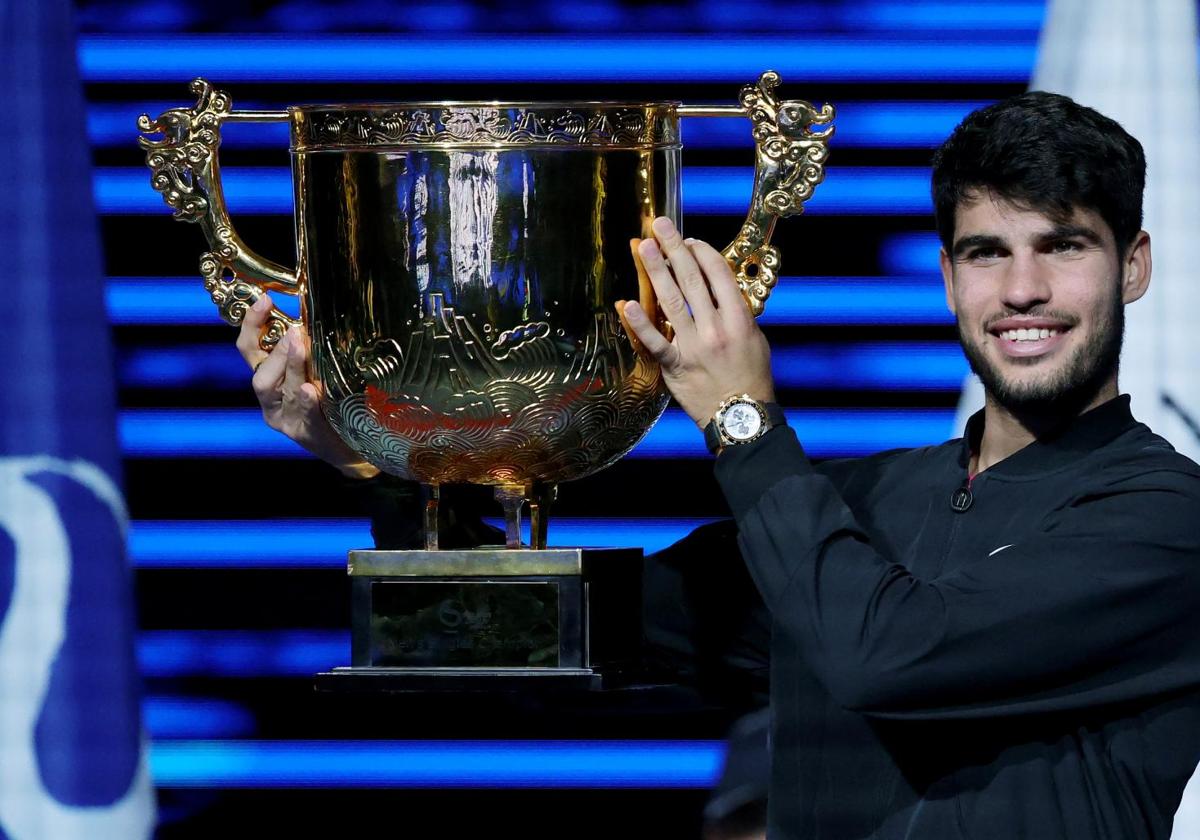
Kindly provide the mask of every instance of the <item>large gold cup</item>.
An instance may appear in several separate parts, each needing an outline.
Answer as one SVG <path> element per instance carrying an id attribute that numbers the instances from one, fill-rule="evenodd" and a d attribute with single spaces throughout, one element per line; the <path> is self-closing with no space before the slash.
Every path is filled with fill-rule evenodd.
<path id="1" fill-rule="evenodd" d="M 282 112 L 233 111 L 230 97 L 199 78 L 192 83 L 197 105 L 139 119 L 143 145 L 154 185 L 180 220 L 200 223 L 212 248 L 199 261 L 205 285 L 225 319 L 236 326 L 264 290 L 300 295 L 302 319 L 312 339 L 312 377 L 321 382 L 323 414 L 349 445 L 382 471 L 437 487 L 454 481 L 493 485 L 506 508 L 509 547 L 519 546 L 519 515 L 527 500 L 533 513 L 533 548 L 545 548 L 545 508 L 557 483 L 595 473 L 627 453 L 660 417 L 668 398 L 658 367 L 631 344 L 613 308 L 618 299 L 635 299 L 656 313 L 654 294 L 629 250 L 660 214 L 680 221 L 680 116 L 747 115 L 758 152 L 749 215 L 726 251 L 751 310 L 760 312 L 776 281 L 780 257 L 769 241 L 776 218 L 799 213 L 822 177 L 833 109 L 775 97 L 779 76 L 771 71 L 741 92 L 739 106 L 686 106 L 675 102 L 457 103 L 293 106 Z M 224 122 L 289 122 L 295 191 L 297 267 L 291 270 L 256 255 L 235 232 L 223 199 L 217 152 Z M 264 348 L 275 344 L 292 321 L 276 309 L 262 338 Z M 436 548 L 436 516 L 430 515 L 426 547 Z"/>

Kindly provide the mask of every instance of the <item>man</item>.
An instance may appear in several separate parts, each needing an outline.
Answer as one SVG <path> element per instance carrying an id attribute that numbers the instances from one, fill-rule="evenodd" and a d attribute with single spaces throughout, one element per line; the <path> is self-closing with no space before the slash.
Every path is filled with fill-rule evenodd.
<path id="1" fill-rule="evenodd" d="M 781 425 L 744 444 L 733 427 L 722 438 L 716 473 L 737 520 L 742 553 L 772 615 L 771 685 L 773 718 L 771 837 L 1004 838 L 1165 838 L 1200 747 L 1200 469 L 1133 419 L 1116 385 L 1124 306 L 1145 294 L 1151 271 L 1149 235 L 1140 230 L 1144 163 L 1140 146 L 1115 123 L 1062 97 L 1033 92 L 968 116 L 936 156 L 933 187 L 946 293 L 966 353 L 987 391 L 986 407 L 970 422 L 965 440 L 813 469 L 792 431 Z M 670 390 L 697 423 L 705 426 L 732 397 L 754 412 L 774 400 L 765 341 L 740 301 L 725 263 L 711 247 L 685 241 L 661 219 L 640 253 L 676 335 L 669 343 L 633 302 L 625 306 L 626 321 L 663 367 Z"/>
<path id="2" fill-rule="evenodd" d="M 1116 384 L 1124 306 L 1144 295 L 1151 274 L 1150 237 L 1140 229 L 1144 163 L 1140 145 L 1114 122 L 1061 96 L 1032 92 L 975 112 L 955 130 L 935 159 L 933 191 L 946 293 L 966 355 L 986 386 L 987 401 L 961 441 L 813 467 L 775 406 L 768 347 L 718 251 L 682 237 L 664 218 L 639 253 L 675 335 L 668 341 L 635 302 L 624 303 L 621 317 L 663 369 L 672 393 L 718 451 L 715 471 L 737 521 L 737 545 L 770 614 L 771 770 L 769 817 L 771 838 L 1166 838 L 1182 791 L 1200 755 L 1200 468 L 1132 418 Z M 253 345 L 257 327 L 248 319 L 243 351 Z"/>

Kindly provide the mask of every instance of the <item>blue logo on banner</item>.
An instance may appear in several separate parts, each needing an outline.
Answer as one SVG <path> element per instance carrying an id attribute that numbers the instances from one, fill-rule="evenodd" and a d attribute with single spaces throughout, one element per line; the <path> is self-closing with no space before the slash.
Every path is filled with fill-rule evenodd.
<path id="1" fill-rule="evenodd" d="M 31 838 L 130 838 L 147 836 L 153 825 L 152 791 L 137 729 L 137 693 L 129 623 L 130 595 L 123 553 L 125 512 L 119 491 L 104 472 L 86 461 L 38 457 L 0 458 L 0 647 L 0 685 L 5 685 L 4 714 L 0 716 L 0 822 L 12 840 Z"/>

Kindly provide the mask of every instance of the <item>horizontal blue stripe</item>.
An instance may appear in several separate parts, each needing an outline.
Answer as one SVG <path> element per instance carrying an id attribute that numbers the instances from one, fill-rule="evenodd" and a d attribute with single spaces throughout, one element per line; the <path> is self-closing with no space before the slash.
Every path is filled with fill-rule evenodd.
<path id="1" fill-rule="evenodd" d="M 771 355 L 775 383 L 784 387 L 841 390 L 875 389 L 886 390 L 959 391 L 969 368 L 958 342 L 867 342 L 863 343 L 792 346 L 774 346 Z"/>
<path id="2" fill-rule="evenodd" d="M 213 326 L 221 323 L 216 306 L 212 302 L 197 273 L 194 277 L 111 277 L 107 279 L 105 291 L 106 307 L 110 322 L 115 325 L 196 325 Z M 294 318 L 298 315 L 299 303 L 296 297 L 276 292 L 272 297 L 276 306 Z"/>
<path id="3" fill-rule="evenodd" d="M 897 325 L 947 325 L 955 323 L 947 308 L 941 278 L 936 275 L 923 277 L 812 277 L 782 278 L 768 301 L 759 323 L 778 326 L 886 324 Z M 790 257 L 786 251 L 783 256 L 785 268 Z"/>
<path id="4" fill-rule="evenodd" d="M 350 650 L 348 630 L 293 629 L 289 630 L 164 630 L 144 631 L 138 635 L 136 649 L 140 672 L 145 678 L 172 679 L 191 677 L 244 678 L 309 677 L 315 673 L 349 663 Z"/>
<path id="5" fill-rule="evenodd" d="M 142 699 L 142 722 L 147 733 L 154 739 L 179 738 L 220 738 L 243 737 L 254 734 L 257 728 L 255 715 L 243 705 L 219 698 L 172 695 L 148 695 Z"/>
<path id="6" fill-rule="evenodd" d="M 902 30 L 927 30 L 945 33 L 950 32 L 993 33 L 997 31 L 1026 32 L 1034 36 L 1039 32 L 1045 15 L 1045 3 L 1040 0 L 993 2 L 959 2 L 854 2 L 837 4 L 845 16 L 847 25 L 857 28 L 872 28 Z"/>
<path id="7" fill-rule="evenodd" d="M 306 457 L 304 450 L 290 440 L 266 426 L 259 410 L 251 409 L 124 409 L 118 415 L 118 434 L 123 454 L 131 457 Z"/>
<path id="8" fill-rule="evenodd" d="M 930 232 L 906 232 L 886 235 L 880 239 L 879 261 L 881 269 L 890 274 L 929 274 L 939 271 L 941 243 L 936 233 Z"/>
<path id="9" fill-rule="evenodd" d="M 228 167 L 221 172 L 224 195 L 230 211 L 235 214 L 290 214 L 292 210 L 292 183 L 290 171 L 286 168 L 244 167 Z M 171 212 L 160 195 L 151 188 L 149 169 L 97 167 L 93 171 L 93 189 L 97 211 L 103 214 L 146 214 Z"/>
<path id="10" fill-rule="evenodd" d="M 87 82 L 186 81 L 199 75 L 226 86 L 234 82 L 303 82 L 307 81 L 436 83 L 462 81 L 541 82 L 646 82 L 662 88 L 665 82 L 750 82 L 768 67 L 780 72 L 789 85 L 784 94 L 808 99 L 819 98 L 819 83 L 885 81 L 1028 82 L 1036 57 L 1035 37 L 999 36 L 982 40 L 970 29 L 956 39 L 944 31 L 913 37 L 868 38 L 806 33 L 802 36 L 739 36 L 726 33 L 673 35 L 624 34 L 619 36 L 529 35 L 518 38 L 510 34 L 465 37 L 414 35 L 166 35 L 87 35 L 80 37 L 78 54 L 82 75 Z"/>
<path id="11" fill-rule="evenodd" d="M 926 215 L 932 211 L 930 195 L 930 170 L 924 167 L 832 167 L 827 168 L 826 178 L 806 205 L 806 211 L 823 215 Z M 748 205 L 752 180 L 751 170 L 732 167 L 684 168 L 682 179 L 684 213 L 743 215 Z"/>
<path id="12" fill-rule="evenodd" d="M 130 561 L 137 568 L 345 568 L 347 551 L 372 547 L 374 543 L 367 520 L 312 519 L 282 520 L 137 520 L 131 523 L 128 540 Z M 644 549 L 646 553 L 656 552 L 679 540 L 710 519 L 691 518 L 576 518 L 552 516 L 548 532 L 551 546 L 581 546 Z M 491 523 L 502 528 L 498 505 Z"/>
<path id="13" fill-rule="evenodd" d="M 712 787 L 720 775 L 726 746 L 720 741 L 611 740 L 607 741 L 493 741 L 213 741 L 153 742 L 150 752 L 151 774 L 157 786 L 193 788 L 336 788 L 359 787 L 425 788 L 650 788 L 683 789 Z"/>
<path id="14" fill-rule="evenodd" d="M 925 215 L 931 211 L 928 168 L 921 167 L 830 167 L 825 180 L 805 207 L 808 212 L 827 214 Z M 752 183 L 751 167 L 696 167 L 682 171 L 683 205 L 686 213 L 740 215 L 747 211 Z M 221 170 L 225 195 L 232 214 L 290 214 L 292 210 L 292 177 L 287 168 L 231 167 Z M 170 212 L 158 194 L 149 185 L 149 172 L 134 168 L 97 168 L 94 172 L 94 195 L 98 210 L 105 214 L 158 214 Z"/>
<path id="15" fill-rule="evenodd" d="M 140 568 L 201 567 L 257 568 L 288 567 L 338 568 L 346 566 L 346 552 L 352 549 L 370 548 L 374 544 L 368 521 L 339 519 L 283 520 L 137 520 L 131 523 L 128 538 L 130 563 Z"/>
<path id="16" fill-rule="evenodd" d="M 118 416 L 118 430 L 123 453 L 128 457 L 308 457 L 300 447 L 265 425 L 258 409 L 125 409 Z M 787 415 L 809 454 L 815 457 L 843 457 L 864 455 L 891 448 L 928 445 L 942 441 L 951 433 L 954 409 L 792 409 Z M 679 410 L 668 411 L 628 457 L 683 458 L 709 457 L 694 423 Z"/>
<path id="17" fill-rule="evenodd" d="M 876 147 L 933 148 L 941 145 L 957 125 L 971 112 L 990 103 L 990 101 L 894 101 L 837 103 L 836 132 L 831 144 L 834 154 L 839 147 Z"/>
<path id="18" fill-rule="evenodd" d="M 100 147 L 123 146 L 131 148 L 136 146 L 137 138 L 142 135 L 137 127 L 138 117 L 146 113 L 153 119 L 170 109 L 193 106 L 194 102 L 189 100 L 186 88 L 182 88 L 182 95 L 175 101 L 162 100 L 134 102 L 115 102 L 89 103 L 87 107 L 87 134 L 91 144 Z M 221 127 L 221 149 L 256 148 L 272 147 L 286 150 L 289 145 L 289 127 L 287 122 L 269 123 L 249 123 L 227 122 Z M 284 110 L 280 104 L 238 99 L 234 90 L 235 111 L 260 110 Z"/>
<path id="19" fill-rule="evenodd" d="M 868 389 L 897 390 L 959 390 L 968 368 L 956 342 L 860 342 L 841 344 L 776 345 L 771 354 L 776 384 L 786 387 L 843 390 Z M 250 380 L 250 370 L 232 343 L 158 347 L 139 346 L 118 353 L 117 373 L 119 386 L 143 388 L 201 388 L 245 390 Z"/>
<path id="20" fill-rule="evenodd" d="M 939 145 L 968 113 L 988 102 L 940 101 L 854 102 L 837 102 L 836 134 L 833 144 L 835 149 L 845 147 L 884 147 L 927 148 Z M 188 104 L 182 96 L 177 102 L 160 101 L 136 103 L 93 103 L 88 106 L 88 132 L 91 143 L 96 146 L 132 146 L 137 136 L 136 119 L 143 112 L 155 117 L 168 109 Z M 744 117 L 725 118 L 688 118 L 681 121 L 684 148 L 745 148 L 748 153 L 752 146 L 751 125 Z M 227 123 L 222 130 L 222 149 L 275 148 L 283 151 L 289 145 L 289 129 L 287 123 Z M 237 110 L 282 110 L 282 105 L 237 101 Z M 735 92 L 731 89 L 730 104 Z"/>
<path id="21" fill-rule="evenodd" d="M 920 277 L 782 277 L 759 321 L 765 325 L 782 326 L 834 324 L 951 324 L 954 320 L 946 308 L 941 280 L 935 273 Z M 109 278 L 106 288 L 106 303 L 110 320 L 115 325 L 169 325 L 178 324 L 215 325 L 219 323 L 215 308 L 197 276 L 176 278 Z M 298 307 L 294 297 L 276 294 L 273 298 L 279 306 L 294 316 Z M 783 256 L 785 267 L 790 256 L 786 251 Z"/>

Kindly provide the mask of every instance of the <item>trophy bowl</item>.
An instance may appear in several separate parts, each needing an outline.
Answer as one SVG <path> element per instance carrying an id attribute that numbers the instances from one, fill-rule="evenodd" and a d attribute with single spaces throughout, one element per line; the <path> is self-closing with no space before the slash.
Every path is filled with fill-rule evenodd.
<path id="1" fill-rule="evenodd" d="M 506 509 L 509 547 L 519 546 L 519 516 L 527 502 L 533 515 L 532 548 L 545 547 L 545 510 L 557 483 L 587 476 L 611 464 L 634 447 L 661 415 L 669 401 L 658 366 L 631 341 L 616 310 L 619 300 L 636 299 L 665 328 L 635 249 L 657 215 L 680 221 L 680 117 L 746 115 L 756 147 L 755 175 L 747 219 L 725 254 L 754 313 L 760 312 L 776 281 L 780 255 L 768 242 L 777 217 L 798 213 L 822 177 L 833 107 L 775 98 L 779 76 L 768 71 L 730 106 L 688 106 L 676 102 L 408 103 L 291 106 L 285 111 L 233 111 L 230 97 L 199 78 L 192 85 L 197 104 L 138 120 L 145 149 L 154 187 L 181 220 L 201 223 L 211 248 L 199 261 L 205 285 L 225 319 L 236 326 L 264 290 L 296 294 L 312 345 L 310 377 L 320 385 L 322 411 L 348 445 L 385 473 L 436 487 L 457 481 L 493 486 Z M 295 202 L 297 268 L 289 269 L 258 256 L 236 234 L 223 200 L 217 152 L 224 122 L 289 122 Z M 276 343 L 293 321 L 275 309 L 260 342 L 265 349 Z M 436 548 L 436 515 L 427 518 L 427 548 Z"/>

